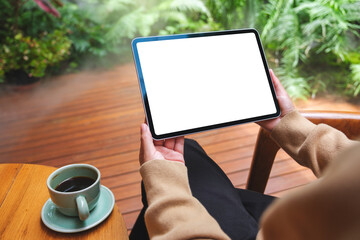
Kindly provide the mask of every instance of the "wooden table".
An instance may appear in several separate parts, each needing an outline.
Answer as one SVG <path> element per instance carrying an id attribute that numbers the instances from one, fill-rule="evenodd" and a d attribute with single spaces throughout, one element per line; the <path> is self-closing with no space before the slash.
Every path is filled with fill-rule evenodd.
<path id="1" fill-rule="evenodd" d="M 56 168 L 38 165 L 24 164 L 0 164 L 0 240 L 29 239 L 128 239 L 127 230 L 124 221 L 115 203 L 113 211 L 110 215 L 104 222 L 93 228 L 84 232 L 67 234 L 55 232 L 49 229 L 42 223 L 41 216 L 41 210 L 44 204 L 49 198 L 49 194 L 47 188 L 46 181 L 48 177 Z"/>

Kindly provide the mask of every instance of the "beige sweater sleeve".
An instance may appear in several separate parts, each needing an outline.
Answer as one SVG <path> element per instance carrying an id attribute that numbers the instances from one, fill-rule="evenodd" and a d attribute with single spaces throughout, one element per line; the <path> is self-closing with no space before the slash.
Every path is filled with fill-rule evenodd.
<path id="1" fill-rule="evenodd" d="M 166 239 L 170 239 L 174 240 L 179 239 L 230 239 L 222 230 L 216 221 L 211 216 L 196 198 L 193 197 L 188 183 L 187 168 L 181 163 L 162 160 L 152 160 L 142 165 L 140 169 L 147 195 L 148 204 L 148 208 L 145 214 L 145 223 L 147 227 L 150 238 L 155 240 Z"/>
<path id="2" fill-rule="evenodd" d="M 316 176 L 321 176 L 322 172 L 329 162 L 332 162 L 336 155 L 338 153 L 344 149 L 355 143 L 356 142 L 350 140 L 341 132 L 327 125 L 323 124 L 315 125 L 300 115 L 297 111 L 293 111 L 285 116 L 273 130 L 271 136 L 278 144 L 282 148 L 293 158 L 300 164 L 309 168 L 313 171 Z"/>
<path id="3" fill-rule="evenodd" d="M 295 159 L 301 164 L 312 168 L 315 174 L 322 177 L 317 180 L 303 187 L 292 191 L 283 197 L 275 201 L 263 214 L 260 226 L 261 230 L 257 239 L 273 240 L 292 239 L 325 239 L 329 240 L 342 239 L 360 239 L 360 146 L 359 142 L 350 141 L 340 132 L 325 125 L 315 125 L 309 122 L 295 111 L 285 116 L 272 132 L 272 137 Z"/>

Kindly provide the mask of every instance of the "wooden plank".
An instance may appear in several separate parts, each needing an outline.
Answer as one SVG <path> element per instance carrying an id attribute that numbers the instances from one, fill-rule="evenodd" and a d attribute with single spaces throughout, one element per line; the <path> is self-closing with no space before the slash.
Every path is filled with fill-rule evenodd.
<path id="1" fill-rule="evenodd" d="M 72 139 L 76 139 L 105 133 L 114 130 L 124 130 L 128 125 L 135 127 L 143 121 L 144 117 L 143 111 L 141 110 L 131 115 L 122 115 L 117 112 L 109 114 L 104 114 L 95 118 L 94 116 L 90 116 L 84 117 L 75 121 L 59 121 L 55 123 L 39 125 L 31 135 L 24 136 L 24 131 L 30 127 L 25 123 L 22 125 L 24 129 L 14 128 L 16 129 L 6 129 L 8 135 L 4 134 L 1 139 L 8 139 L 10 134 L 12 138 L 1 144 L 0 149 L 2 151 L 6 150 L 6 147 L 13 144 L 24 144 L 27 148 L 39 146 L 53 142 L 66 141 Z"/>
<path id="2" fill-rule="evenodd" d="M 271 179 L 275 177 L 280 177 L 283 175 L 285 175 L 293 172 L 297 172 L 302 170 L 305 169 L 305 168 L 296 163 L 293 159 L 286 159 L 284 160 L 275 162 L 274 164 L 271 172 L 269 181 L 267 186 L 271 185 Z M 245 169 L 229 172 L 225 172 L 228 176 L 234 185 L 237 186 L 245 184 L 247 180 L 249 168 L 246 169 Z M 288 184 L 285 181 L 284 184 Z"/>
<path id="3" fill-rule="evenodd" d="M 292 188 L 306 184 L 316 179 L 316 178 L 312 172 L 312 171 L 308 169 L 304 169 L 304 170 L 294 172 L 270 178 L 266 189 L 264 194 L 269 194 Z"/>
<path id="4" fill-rule="evenodd" d="M 40 121 L 45 122 L 51 122 L 56 121 L 60 119 L 64 119 L 65 120 L 79 118 L 88 114 L 97 114 L 105 112 L 112 112 L 117 109 L 121 113 L 125 114 L 132 111 L 129 106 L 134 105 L 131 103 L 135 103 L 139 107 L 135 110 L 140 109 L 140 103 L 138 99 L 134 99 L 133 102 L 118 103 L 118 101 L 106 103 L 105 105 L 97 105 L 86 107 L 88 106 L 82 107 L 75 111 L 65 112 L 56 112 L 51 114 L 51 109 L 43 109 L 46 110 L 42 114 L 30 116 L 25 116 L 23 120 L 27 123 L 36 123 Z M 15 121 L 17 119 L 10 119 L 7 124 L 11 127 L 15 128 L 20 126 L 19 122 Z M 58 107 L 57 105 L 53 107 Z M 1 124 L 5 124 L 4 122 Z"/>
<path id="5" fill-rule="evenodd" d="M 143 205 L 141 200 L 142 199 L 137 196 L 133 197 L 132 197 L 124 199 L 120 199 L 116 201 L 117 204 L 121 213 L 124 214 L 131 213 L 136 211 L 137 212 L 143 208 Z"/>
<path id="6" fill-rule="evenodd" d="M 291 192 L 291 191 L 295 191 L 300 188 L 306 185 L 308 183 L 304 183 L 306 184 L 295 186 L 297 187 L 291 187 L 287 189 L 284 189 L 280 191 L 276 192 L 272 192 L 270 195 L 277 197 L 282 197 L 287 194 Z"/>
<path id="7" fill-rule="evenodd" d="M 125 174 L 119 176 L 114 173 L 111 173 L 114 175 L 108 175 L 110 176 L 103 177 L 101 181 L 103 185 L 108 187 L 111 188 L 129 185 L 131 184 L 140 183 L 141 179 L 140 173 L 137 171 L 133 172 L 129 172 Z"/>
<path id="8" fill-rule="evenodd" d="M 128 213 L 123 214 L 123 217 L 126 224 L 128 230 L 131 230 L 140 212 L 140 209 L 139 211 Z"/>
<path id="9" fill-rule="evenodd" d="M 138 196 L 140 196 L 141 192 L 141 186 L 140 182 L 136 182 L 136 183 L 120 186 L 117 186 L 111 187 L 109 188 L 113 191 L 116 200 Z"/>

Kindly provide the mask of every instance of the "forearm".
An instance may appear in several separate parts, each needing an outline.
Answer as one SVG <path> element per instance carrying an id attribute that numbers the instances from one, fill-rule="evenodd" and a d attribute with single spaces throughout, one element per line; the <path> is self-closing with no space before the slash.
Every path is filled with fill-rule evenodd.
<path id="1" fill-rule="evenodd" d="M 148 204 L 148 208 L 145 214 L 145 222 L 151 239 L 229 239 L 221 229 L 217 222 L 210 215 L 197 199 L 192 196 L 188 183 L 187 170 L 183 164 L 164 160 L 154 160 L 143 164 L 140 170 L 147 195 Z"/>
<path id="2" fill-rule="evenodd" d="M 315 125 L 300 115 L 297 111 L 293 111 L 285 116 L 273 130 L 271 136 L 283 149 L 301 165 L 311 168 L 315 174 L 315 175 L 320 176 L 325 167 L 334 159 L 337 154 L 347 147 L 353 144 L 355 142 L 350 140 L 341 132 L 327 125 L 323 124 Z"/>
<path id="3" fill-rule="evenodd" d="M 324 172 L 321 178 L 305 186 L 292 191 L 275 201 L 264 213 L 261 222 L 262 234 L 265 240 L 300 239 L 360 239 L 359 221 L 360 209 L 360 177 L 359 173 L 360 165 L 360 144 L 358 143 L 340 153 Z"/>

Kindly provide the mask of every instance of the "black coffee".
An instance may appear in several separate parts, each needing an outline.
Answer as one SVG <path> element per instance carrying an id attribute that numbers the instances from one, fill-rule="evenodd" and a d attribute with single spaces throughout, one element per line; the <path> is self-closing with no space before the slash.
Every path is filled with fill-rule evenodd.
<path id="1" fill-rule="evenodd" d="M 88 177 L 80 176 L 79 177 L 75 177 L 67 179 L 60 183 L 55 189 L 56 190 L 62 192 L 73 192 L 81 190 L 86 188 L 92 185 L 95 181 L 94 179 Z"/>

